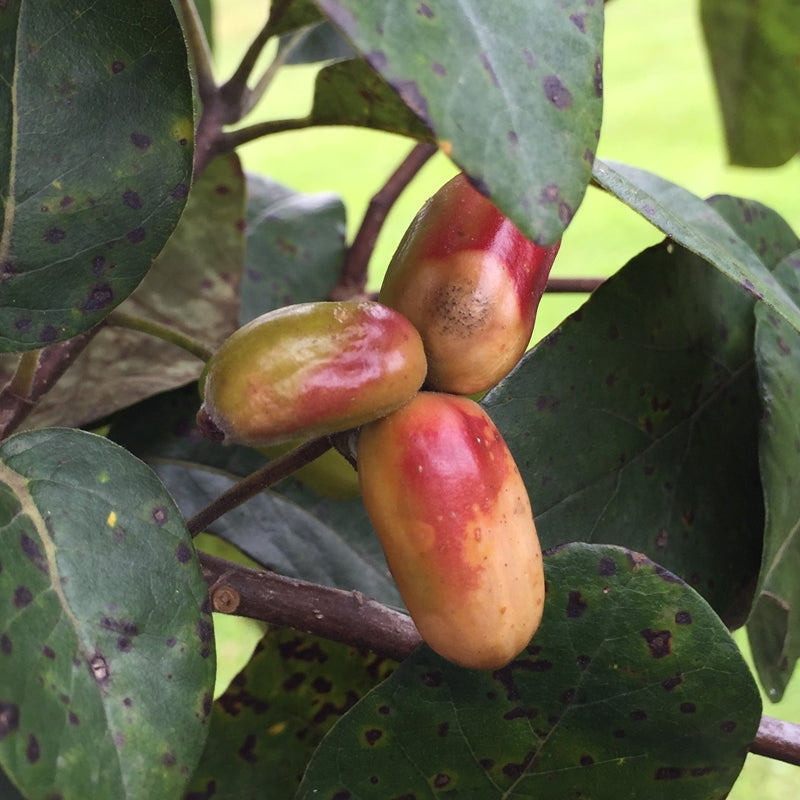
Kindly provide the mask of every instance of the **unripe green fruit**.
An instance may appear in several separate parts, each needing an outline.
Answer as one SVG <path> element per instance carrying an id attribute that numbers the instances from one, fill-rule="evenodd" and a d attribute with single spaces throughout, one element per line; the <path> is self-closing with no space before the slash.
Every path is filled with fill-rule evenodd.
<path id="1" fill-rule="evenodd" d="M 449 181 L 423 206 L 403 238 L 387 270 L 378 299 L 406 316 L 422 335 L 428 361 L 427 387 L 466 396 L 490 389 L 515 366 L 530 342 L 538 306 L 560 243 L 547 247 L 536 246 L 461 174 Z"/>
<path id="2" fill-rule="evenodd" d="M 526 489 L 506 443 L 486 412 L 471 399 L 424 391 L 399 410 L 362 428 L 358 445 L 358 470 L 364 504 L 379 536 L 391 570 L 407 608 L 423 639 L 440 655 L 460 665 L 478 669 L 495 669 L 504 666 L 526 647 L 541 621 L 545 591 L 541 551 Z"/>
<path id="3" fill-rule="evenodd" d="M 420 335 L 402 315 L 378 303 L 363 301 L 300 303 L 262 315 L 231 334 L 209 361 L 201 379 L 202 405 L 197 416 L 198 425 L 205 435 L 216 441 L 261 446 L 325 435 L 355 427 L 386 414 L 408 401 L 423 383 L 427 367 Z"/>

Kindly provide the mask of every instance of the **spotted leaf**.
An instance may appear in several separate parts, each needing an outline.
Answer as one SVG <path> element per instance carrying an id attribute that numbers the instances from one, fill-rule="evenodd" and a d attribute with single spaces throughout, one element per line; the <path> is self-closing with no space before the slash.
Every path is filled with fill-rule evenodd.
<path id="1" fill-rule="evenodd" d="M 172 232 L 183 209 L 191 177 L 193 150 L 192 90 L 183 35 L 171 4 L 152 0 L 125 6 L 109 0 L 83 0 L 77 3 L 49 2 L 45 13 L 37 13 L 20 0 L 4 3 L 0 23 L 0 105 L 14 112 L 0 115 L 0 194 L 3 198 L 0 238 L 0 350 L 27 350 L 68 338 L 95 325 L 135 289 Z"/>
<path id="2" fill-rule="evenodd" d="M 634 797 L 704 800 L 725 796 L 740 770 L 760 720 L 761 702 L 750 671 L 722 623 L 701 597 L 673 575 L 642 556 L 621 548 L 575 543 L 545 557 L 548 593 L 543 622 L 525 653 L 497 672 L 461 670 L 422 648 L 338 722 L 320 745 L 304 777 L 296 800 L 324 800 L 445 797 L 536 798 L 590 797 L 599 800 Z"/>
<path id="3" fill-rule="evenodd" d="M 136 798 L 177 796 L 196 765 L 206 737 L 215 669 L 213 630 L 200 568 L 180 512 L 153 473 L 126 451 L 98 436 L 73 430 L 53 429 L 14 436 L 0 446 L 0 764 L 30 800 L 58 797 Z"/>

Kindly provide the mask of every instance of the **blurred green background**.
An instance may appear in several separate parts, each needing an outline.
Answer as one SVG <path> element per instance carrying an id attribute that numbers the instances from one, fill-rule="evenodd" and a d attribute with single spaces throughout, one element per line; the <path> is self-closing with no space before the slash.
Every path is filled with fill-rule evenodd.
<path id="1" fill-rule="evenodd" d="M 661 175 L 704 197 L 722 192 L 755 199 L 779 211 L 794 229 L 800 232 L 800 158 L 780 168 L 764 170 L 730 167 L 727 161 L 719 112 L 699 21 L 698 0 L 613 0 L 607 5 L 604 68 L 605 106 L 598 157 L 625 162 Z M 239 152 L 246 170 L 266 174 L 300 192 L 335 192 L 343 197 L 348 213 L 348 234 L 352 236 L 370 199 L 413 145 L 401 137 L 347 127 L 277 134 L 242 147 Z M 597 277 L 612 274 L 641 249 L 661 240 L 661 234 L 627 207 L 592 188 L 565 235 L 553 276 Z M 418 208 L 456 169 L 441 153 L 428 162 L 391 211 L 370 264 L 370 286 L 377 289 L 393 250 Z M 221 82 L 231 74 L 246 46 L 266 19 L 269 4 L 261 0 L 216 3 L 214 28 L 217 77 Z M 303 116 L 309 111 L 315 67 L 295 66 L 285 68 L 247 121 Z M 749 755 L 742 775 L 729 797 L 735 800 L 786 798 L 800 785 L 800 768 Z M 219 624 L 221 687 L 238 669 L 261 629 L 257 624 L 222 619 Z M 584 301 L 583 295 L 547 295 L 542 302 L 533 339 L 541 338 Z M 765 699 L 765 714 L 800 722 L 800 682 L 795 682 L 777 706 Z M 747 656 L 745 636 L 736 637 Z"/>

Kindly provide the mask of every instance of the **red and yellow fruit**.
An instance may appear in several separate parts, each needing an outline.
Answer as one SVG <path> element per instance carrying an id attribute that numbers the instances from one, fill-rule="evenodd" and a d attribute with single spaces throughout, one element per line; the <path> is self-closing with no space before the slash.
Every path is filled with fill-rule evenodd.
<path id="1" fill-rule="evenodd" d="M 363 301 L 301 303 L 272 311 L 248 323 L 230 336 L 210 359 L 201 378 L 202 405 L 197 416 L 198 425 L 205 435 L 218 442 L 263 446 L 347 430 L 384 415 L 406 403 L 422 385 L 427 371 L 424 350 L 418 331 L 402 315 L 378 303 Z"/>
<path id="2" fill-rule="evenodd" d="M 540 547 L 526 489 L 506 443 L 488 415 L 471 399 L 424 391 L 399 410 L 362 428 L 358 446 L 358 470 L 363 500 L 407 608 L 423 639 L 440 655 L 462 666 L 479 669 L 499 668 L 514 658 L 529 642 L 541 620 L 544 597 L 544 580 Z"/>
<path id="3" fill-rule="evenodd" d="M 435 390 L 467 395 L 489 390 L 510 371 L 524 353 L 531 338 L 538 306 L 560 243 L 547 247 L 536 246 L 461 174 L 449 181 L 423 206 L 403 238 L 387 270 L 378 299 L 407 317 L 421 333 L 428 361 L 427 386 Z"/>

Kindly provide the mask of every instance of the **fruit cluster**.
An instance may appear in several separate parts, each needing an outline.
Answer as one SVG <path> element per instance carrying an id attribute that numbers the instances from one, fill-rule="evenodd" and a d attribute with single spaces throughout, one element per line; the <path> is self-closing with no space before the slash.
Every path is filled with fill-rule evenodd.
<path id="1" fill-rule="evenodd" d="M 541 621 L 544 598 L 542 556 L 526 489 L 505 441 L 483 408 L 467 396 L 490 389 L 512 369 L 528 346 L 538 305 L 559 246 L 544 248 L 532 243 L 460 174 L 442 187 L 421 209 L 401 242 L 387 270 L 377 301 L 322 302 L 294 305 L 264 315 L 235 332 L 211 358 L 201 379 L 202 406 L 197 416 L 200 430 L 216 441 L 262 447 L 359 428 L 357 451 L 358 481 L 363 500 L 407 608 L 423 639 L 440 655 L 466 667 L 491 670 L 505 665 L 526 646 Z"/>

